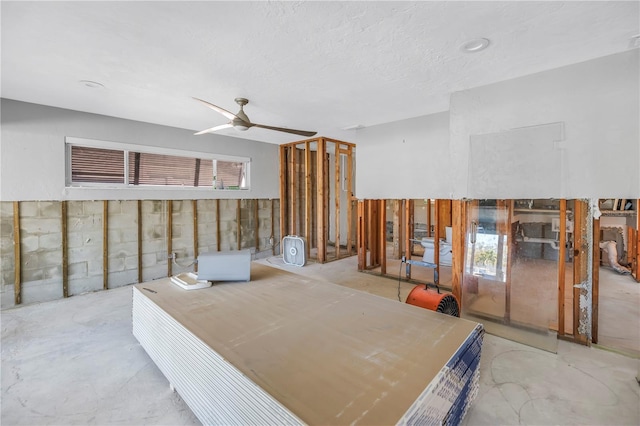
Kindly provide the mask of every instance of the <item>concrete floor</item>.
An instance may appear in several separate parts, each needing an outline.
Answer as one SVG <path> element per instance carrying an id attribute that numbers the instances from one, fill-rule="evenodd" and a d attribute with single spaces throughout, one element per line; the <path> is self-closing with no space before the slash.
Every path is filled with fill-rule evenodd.
<path id="1" fill-rule="evenodd" d="M 116 289 L 2 311 L 2 365 L 1 424 L 70 424 L 190 425 L 199 423 L 177 394 L 170 391 L 168 383 L 131 334 L 131 287 Z M 640 424 L 640 388 L 635 377 L 638 372 L 639 360 L 619 354 L 560 341 L 557 355 L 486 334 L 482 357 L 479 394 L 463 423 L 467 425 L 528 424 Z M 310 264 L 302 268 L 287 266 L 278 258 L 270 258 L 259 262 L 323 280 L 330 281 L 397 300 L 398 282 L 387 278 L 357 272 L 355 257 L 326 264 Z M 413 285 L 401 283 L 400 296 L 403 301 Z"/>

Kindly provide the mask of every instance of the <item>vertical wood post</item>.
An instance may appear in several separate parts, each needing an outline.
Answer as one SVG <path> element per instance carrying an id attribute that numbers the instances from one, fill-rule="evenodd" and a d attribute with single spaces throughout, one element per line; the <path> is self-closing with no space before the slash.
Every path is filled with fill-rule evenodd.
<path id="1" fill-rule="evenodd" d="M 297 150 L 295 146 L 291 145 L 288 147 L 289 151 L 288 159 L 289 159 L 288 165 L 289 187 L 289 192 L 288 190 L 290 207 L 289 224 L 289 235 L 297 235 L 297 220 L 298 210 L 297 201 L 298 197 L 297 184 L 296 156 Z"/>
<path id="2" fill-rule="evenodd" d="M 366 246 L 364 241 L 365 239 L 365 203 L 362 199 L 357 202 L 357 222 L 356 245 L 356 249 L 358 257 L 358 270 L 363 271 L 366 267 Z"/>
<path id="3" fill-rule="evenodd" d="M 592 330 L 591 334 L 592 343 L 598 344 L 598 330 L 599 308 L 599 289 L 600 249 L 599 245 L 600 241 L 600 220 L 594 218 L 593 223 L 592 254 L 593 258 L 592 271 Z"/>
<path id="4" fill-rule="evenodd" d="M 65 298 L 69 296 L 68 267 L 68 228 L 67 205 L 67 201 L 61 201 L 61 234 L 62 256 L 62 274 L 63 296 Z"/>
<path id="5" fill-rule="evenodd" d="M 394 259 L 400 259 L 403 253 L 402 246 L 403 248 L 402 226 L 403 222 L 402 207 L 402 201 L 397 199 L 393 201 L 393 247 Z"/>
<path id="6" fill-rule="evenodd" d="M 194 235 L 193 239 L 194 261 L 194 271 L 197 272 L 198 270 L 198 265 L 197 261 L 199 248 L 198 233 L 198 211 L 197 204 L 198 206 L 197 200 L 192 200 L 193 220 L 193 235 Z"/>
<path id="7" fill-rule="evenodd" d="M 378 243 L 380 247 L 380 255 L 381 275 L 386 275 L 386 265 L 387 261 L 386 256 L 386 210 L 385 199 L 380 199 L 382 200 L 378 200 L 379 220 L 379 230 L 378 228 L 379 238 Z"/>
<path id="8" fill-rule="evenodd" d="M 109 267 L 108 260 L 108 200 L 103 200 L 103 263 L 103 290 L 108 290 L 108 273 Z"/>
<path id="9" fill-rule="evenodd" d="M 558 335 L 563 337 L 565 334 L 565 294 L 566 264 L 565 260 L 566 256 L 566 208 L 567 204 L 566 199 L 561 199 L 559 205 L 560 209 L 559 226 L 560 241 L 559 239 L 558 266 Z"/>
<path id="10" fill-rule="evenodd" d="M 275 255 L 276 251 L 275 250 L 276 242 L 275 238 L 274 225 L 274 201 L 272 198 L 270 201 L 270 228 L 271 232 L 270 237 L 274 243 L 270 245 L 272 250 L 272 255 Z"/>
<path id="11" fill-rule="evenodd" d="M 172 226 L 173 204 L 173 200 L 167 200 L 167 225 L 166 223 L 167 230 L 166 234 L 167 242 L 167 265 L 168 277 L 172 276 L 173 253 L 172 244 Z"/>
<path id="12" fill-rule="evenodd" d="M 280 174 L 279 172 L 280 182 L 279 192 L 280 200 L 280 215 L 279 219 L 280 227 L 280 241 L 285 234 L 287 229 L 288 223 L 287 219 L 288 215 L 287 208 L 288 201 L 287 192 L 287 155 L 286 146 L 280 146 L 279 153 L 279 166 Z M 273 207 L 273 201 L 272 203 L 272 209 Z M 274 255 L 275 253 L 275 247 L 274 249 Z"/>
<path id="13" fill-rule="evenodd" d="M 242 242 L 241 221 L 241 201 L 239 198 L 237 201 L 236 213 L 237 231 L 237 250 L 241 250 L 242 246 Z"/>
<path id="14" fill-rule="evenodd" d="M 21 255 L 20 219 L 20 201 L 13 201 L 13 219 L 14 253 L 14 302 L 17 306 L 21 304 L 22 288 Z"/>
<path id="15" fill-rule="evenodd" d="M 144 282 L 143 281 L 142 244 L 142 201 L 137 199 L 137 259 L 137 263 L 138 283 Z"/>
<path id="16" fill-rule="evenodd" d="M 636 239 L 635 243 L 635 258 L 634 262 L 635 272 L 635 278 L 637 282 L 640 282 L 640 199 L 636 199 L 636 231 L 635 235 Z"/>
<path id="17" fill-rule="evenodd" d="M 426 219 L 427 237 L 431 237 L 432 236 L 431 227 L 432 218 L 431 209 L 431 199 L 426 199 Z"/>
<path id="18" fill-rule="evenodd" d="M 327 208 L 326 197 L 327 197 L 326 190 L 326 163 L 325 159 L 326 153 L 326 143 L 324 138 L 319 138 L 317 143 L 318 147 L 317 152 L 317 196 L 316 209 L 317 219 L 316 223 L 317 229 L 317 259 L 319 263 L 325 263 L 327 250 L 327 227 L 326 212 Z"/>
<path id="19" fill-rule="evenodd" d="M 461 200 L 453 200 L 452 205 L 452 293 L 457 299 L 462 309 L 462 288 L 464 273 L 464 260 L 465 246 L 466 224 L 466 202 Z"/>
<path id="20" fill-rule="evenodd" d="M 347 184 L 347 238 L 347 250 L 348 256 L 352 256 L 352 248 L 353 240 L 352 242 L 353 228 L 352 224 L 353 220 L 353 202 L 352 181 L 353 163 L 352 165 L 353 157 L 353 148 L 350 144 L 348 147 L 347 160 Z"/>
<path id="21" fill-rule="evenodd" d="M 404 253 L 407 259 L 411 259 L 412 251 L 411 241 L 412 231 L 413 224 L 412 223 L 411 200 L 405 198 L 404 203 L 404 215 L 403 213 L 404 221 L 403 227 L 404 231 Z M 407 264 L 406 272 L 405 275 L 407 279 L 411 279 L 411 265 Z"/>
<path id="22" fill-rule="evenodd" d="M 443 210 L 442 205 L 444 200 L 436 199 L 435 202 L 435 214 L 434 239 L 434 263 L 436 266 L 436 270 L 439 277 L 440 269 L 440 240 L 442 233 L 445 229 L 442 227 L 443 221 Z"/>
<path id="23" fill-rule="evenodd" d="M 220 215 L 220 200 L 216 198 L 216 236 L 217 252 L 221 251 L 221 236 Z"/>
<path id="24" fill-rule="evenodd" d="M 260 228 L 259 207 L 259 201 L 258 199 L 254 199 L 254 204 L 255 226 L 255 253 L 257 254 L 260 250 L 260 239 L 259 232 Z"/>
<path id="25" fill-rule="evenodd" d="M 340 151 L 340 147 L 338 143 L 335 143 L 334 156 L 334 186 L 335 190 L 334 194 L 335 202 L 335 251 L 336 260 L 340 258 L 340 202 L 341 195 L 340 168 L 340 160 L 341 156 Z"/>
<path id="26" fill-rule="evenodd" d="M 306 254 L 306 258 L 309 258 L 310 254 L 312 235 L 311 236 L 312 222 L 312 196 L 313 198 L 312 188 L 311 153 L 310 140 L 305 143 L 305 158 L 304 162 L 305 166 L 305 211 L 304 230 L 306 241 L 305 248 Z"/>

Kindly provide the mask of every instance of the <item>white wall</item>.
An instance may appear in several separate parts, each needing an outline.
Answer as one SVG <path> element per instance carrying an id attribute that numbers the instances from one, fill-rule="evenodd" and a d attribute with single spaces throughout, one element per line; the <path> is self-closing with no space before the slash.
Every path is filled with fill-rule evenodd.
<path id="1" fill-rule="evenodd" d="M 451 156 L 460 160 L 453 163 L 455 180 L 454 198 L 473 197 L 473 188 L 468 187 L 467 175 L 469 162 L 475 160 L 468 157 L 470 136 L 507 131 L 512 129 L 558 122 L 564 123 L 564 140 L 558 144 L 561 183 L 557 185 L 546 185 L 545 198 L 597 198 L 603 195 L 634 199 L 640 195 L 639 74 L 639 51 L 635 49 L 627 52 L 458 93 L 452 95 L 450 104 Z M 490 193 L 484 193 L 484 198 L 540 198 L 542 194 L 533 192 L 520 174 L 514 174 L 507 185 L 492 188 Z M 528 150 L 524 149 L 518 154 L 523 158 L 533 157 Z M 509 162 L 510 158 L 496 158 L 496 163 Z M 543 165 L 532 163 L 529 167 L 544 169 Z"/>
<path id="2" fill-rule="evenodd" d="M 444 112 L 361 129 L 356 132 L 356 159 L 358 166 L 356 177 L 356 197 L 366 199 L 429 198 L 449 198 L 453 189 L 450 176 L 451 162 L 449 155 L 449 114 Z"/>
<path id="3" fill-rule="evenodd" d="M 41 200 L 142 199 L 273 198 L 279 198 L 278 151 L 277 145 L 217 135 L 194 136 L 192 131 L 21 102 L 2 98 L 1 109 L 0 179 L 0 200 L 7 201 Z M 211 191 L 204 189 L 185 190 L 132 188 L 111 189 L 87 188 L 65 188 L 65 140 L 67 136 L 140 145 L 152 146 L 251 158 L 251 189 L 239 191 Z"/>
<path id="4" fill-rule="evenodd" d="M 356 189 L 358 198 L 473 198 L 475 188 L 469 188 L 468 173 L 474 159 L 469 156 L 471 138 L 492 133 L 503 134 L 513 129 L 562 122 L 564 139 L 556 144 L 560 167 L 558 184 L 541 189 L 531 184 L 527 173 L 516 173 L 503 185 L 482 189 L 483 198 L 597 198 L 601 197 L 636 198 L 640 196 L 640 119 L 639 50 L 635 49 L 619 54 L 452 94 L 449 113 L 436 114 L 357 130 L 357 157 L 359 164 Z M 504 158 L 497 154 L 496 166 L 510 161 L 510 157 L 532 158 L 528 142 L 519 148 L 505 150 Z M 532 169 L 541 165 L 531 164 Z"/>

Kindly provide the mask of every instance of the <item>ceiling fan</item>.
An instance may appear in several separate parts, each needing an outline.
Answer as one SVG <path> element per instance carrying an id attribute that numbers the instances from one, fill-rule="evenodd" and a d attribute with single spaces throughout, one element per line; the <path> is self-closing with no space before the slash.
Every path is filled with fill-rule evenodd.
<path id="1" fill-rule="evenodd" d="M 212 133 L 219 130 L 232 127 L 241 131 L 245 131 L 252 127 L 262 128 L 276 131 L 285 132 L 308 137 L 314 136 L 317 132 L 297 130 L 293 129 L 263 125 L 250 122 L 248 116 L 244 113 L 243 108 L 249 101 L 245 98 L 235 98 L 235 102 L 240 105 L 240 110 L 238 113 L 234 114 L 220 107 L 198 98 L 193 98 L 200 102 L 231 120 L 229 123 L 217 126 L 195 133 L 195 135 L 199 135 L 207 133 Z"/>

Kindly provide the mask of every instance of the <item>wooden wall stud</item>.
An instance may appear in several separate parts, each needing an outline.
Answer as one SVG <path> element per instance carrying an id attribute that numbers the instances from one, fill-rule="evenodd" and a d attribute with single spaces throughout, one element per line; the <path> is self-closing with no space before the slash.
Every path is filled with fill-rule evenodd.
<path id="1" fill-rule="evenodd" d="M 17 305 L 21 304 L 22 277 L 21 266 L 21 249 L 20 226 L 20 201 L 13 201 L 13 223 L 14 245 L 14 303 Z"/>
<path id="2" fill-rule="evenodd" d="M 103 290 L 108 290 L 108 273 L 109 267 L 108 260 L 108 200 L 104 200 L 103 203 L 103 259 Z"/>
<path id="3" fill-rule="evenodd" d="M 68 265 L 69 264 L 68 257 L 68 228 L 67 205 L 67 201 L 62 200 L 61 205 L 61 229 L 62 269 L 62 276 L 63 298 L 69 297 Z"/>

